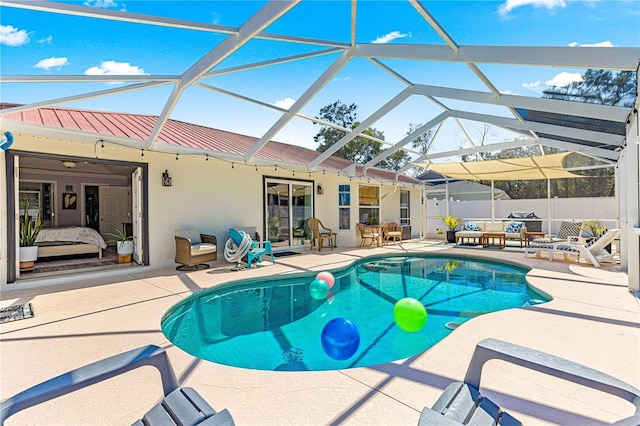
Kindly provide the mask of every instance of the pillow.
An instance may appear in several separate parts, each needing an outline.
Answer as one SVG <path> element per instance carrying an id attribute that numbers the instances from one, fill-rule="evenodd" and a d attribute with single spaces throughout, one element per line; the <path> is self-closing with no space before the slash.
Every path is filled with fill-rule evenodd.
<path id="1" fill-rule="evenodd" d="M 505 229 L 505 233 L 520 233 L 521 228 L 524 226 L 524 222 L 521 222 L 511 221 L 507 226 Z"/>
<path id="2" fill-rule="evenodd" d="M 470 221 L 464 224 L 464 229 L 467 231 L 480 231 L 482 230 L 474 221 Z"/>

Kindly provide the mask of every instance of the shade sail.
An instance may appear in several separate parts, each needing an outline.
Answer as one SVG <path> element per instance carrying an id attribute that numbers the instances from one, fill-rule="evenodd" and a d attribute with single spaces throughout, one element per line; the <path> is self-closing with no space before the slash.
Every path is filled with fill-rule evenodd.
<path id="1" fill-rule="evenodd" d="M 563 160 L 570 152 L 540 156 L 510 159 L 501 159 L 471 162 L 449 163 L 435 163 L 431 164 L 419 163 L 411 163 L 435 171 L 449 177 L 454 178 L 470 180 L 528 180 L 569 178 L 584 177 L 566 171 L 563 166 Z"/>

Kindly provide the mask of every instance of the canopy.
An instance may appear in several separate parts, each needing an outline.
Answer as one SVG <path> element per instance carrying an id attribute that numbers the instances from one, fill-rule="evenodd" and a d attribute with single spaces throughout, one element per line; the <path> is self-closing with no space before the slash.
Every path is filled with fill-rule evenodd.
<path id="1" fill-rule="evenodd" d="M 449 177 L 454 178 L 470 180 L 528 180 L 569 178 L 584 177 L 566 171 L 563 166 L 563 160 L 570 152 L 551 154 L 542 156 L 522 158 L 453 163 L 434 163 L 430 164 L 420 163 L 411 163 L 435 171 Z"/>

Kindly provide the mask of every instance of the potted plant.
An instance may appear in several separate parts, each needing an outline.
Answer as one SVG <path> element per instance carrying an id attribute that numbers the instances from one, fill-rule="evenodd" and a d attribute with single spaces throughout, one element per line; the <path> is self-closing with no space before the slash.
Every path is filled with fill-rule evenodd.
<path id="1" fill-rule="evenodd" d="M 107 242 L 115 242 L 116 244 L 119 263 L 130 263 L 134 247 L 133 238 L 132 236 L 128 236 L 126 232 L 122 230 L 116 228 L 114 233 L 106 233 L 115 238 Z"/>
<path id="2" fill-rule="evenodd" d="M 588 241 L 594 238 L 597 238 L 604 234 L 607 230 L 606 226 L 598 220 L 594 221 L 586 221 L 580 228 L 580 230 L 589 234 L 590 235 L 587 239 Z M 611 243 L 604 248 L 611 253 Z"/>
<path id="3" fill-rule="evenodd" d="M 20 221 L 20 240 L 19 259 L 21 271 L 33 270 L 35 267 L 35 261 L 37 258 L 38 248 L 35 244 L 37 237 L 42 225 L 39 212 L 33 220 L 29 213 L 29 207 L 30 207 L 28 199 L 25 196 L 24 201 L 24 215 Z"/>
<path id="4" fill-rule="evenodd" d="M 455 233 L 456 229 L 461 223 L 461 219 L 451 216 L 441 216 L 437 217 L 442 220 L 447 229 L 446 236 L 447 234 L 447 241 L 450 243 L 456 243 Z"/>

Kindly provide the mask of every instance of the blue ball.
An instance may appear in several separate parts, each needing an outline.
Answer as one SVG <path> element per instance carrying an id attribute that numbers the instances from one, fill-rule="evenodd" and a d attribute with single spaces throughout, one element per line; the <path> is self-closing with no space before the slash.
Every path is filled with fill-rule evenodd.
<path id="1" fill-rule="evenodd" d="M 329 284 L 325 281 L 321 279 L 316 279 L 311 282 L 309 289 L 310 294 L 313 299 L 318 300 L 322 300 L 326 298 L 329 293 L 330 289 Z"/>
<path id="2" fill-rule="evenodd" d="M 330 320 L 324 327 L 322 331 L 321 338 L 322 347 L 328 356 L 336 360 L 345 360 L 353 356 L 359 348 L 360 340 L 360 333 L 356 323 L 349 319 L 340 317 Z"/>

